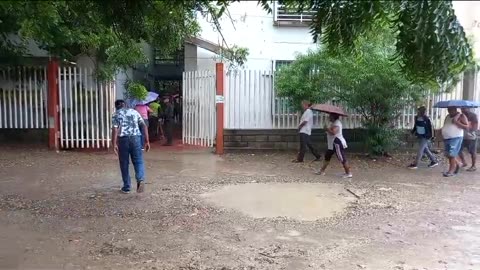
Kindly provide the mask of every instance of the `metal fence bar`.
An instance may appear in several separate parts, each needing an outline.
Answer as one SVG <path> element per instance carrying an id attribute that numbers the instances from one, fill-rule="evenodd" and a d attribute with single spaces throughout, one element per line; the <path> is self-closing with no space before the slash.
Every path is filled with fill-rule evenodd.
<path id="1" fill-rule="evenodd" d="M 74 106 L 73 99 L 75 84 L 76 79 L 75 76 L 74 72 L 75 68 L 68 67 L 69 88 L 68 97 L 69 111 L 68 109 L 69 131 L 70 141 L 69 143 L 71 148 L 75 148 L 75 142 L 76 142 L 74 134 L 74 125 L 76 125 L 76 123 L 74 120 L 74 112 L 73 110 Z"/>
<path id="2" fill-rule="evenodd" d="M 22 128 L 26 128 L 26 126 L 24 123 L 24 119 L 26 119 L 27 109 L 26 110 L 27 105 L 25 101 L 26 101 L 26 97 L 24 89 L 25 87 L 25 67 L 20 67 L 19 69 L 18 67 L 19 85 L 19 89 L 18 87 L 19 95 L 19 112 L 18 110 L 19 116 L 19 123 L 20 123 L 19 127 Z"/>
<path id="3" fill-rule="evenodd" d="M 63 75 L 64 75 L 62 78 L 62 67 L 58 67 L 58 77 L 59 83 L 58 81 L 59 91 L 59 100 L 58 98 L 59 103 L 58 107 L 60 112 L 59 116 L 60 136 L 59 134 L 60 140 L 60 147 L 64 149 L 64 124 L 63 120 L 64 114 L 63 102 L 62 100 L 65 94 L 65 93 L 66 88 L 64 84 L 66 81 L 66 77 L 64 72 Z M 63 82 L 62 80 L 63 77 Z"/>
<path id="4" fill-rule="evenodd" d="M 112 121 L 111 121 L 114 110 L 114 103 L 116 90 L 116 86 L 114 82 L 111 82 L 106 85 L 106 92 L 105 90 L 107 104 L 106 105 L 106 135 L 107 140 L 106 145 L 107 143 L 107 148 L 110 148 L 111 139 L 111 135 Z"/>
<path id="5" fill-rule="evenodd" d="M 94 100 L 93 98 L 95 93 L 94 88 L 95 90 L 94 85 L 96 85 L 96 82 L 93 81 L 93 78 L 90 78 L 90 85 L 89 89 L 90 89 L 89 93 L 90 98 L 90 102 L 88 102 L 90 106 L 90 125 L 91 145 L 93 149 L 95 146 L 95 139 L 96 141 L 95 134 L 95 121 L 94 116 L 95 118 L 94 111 Z M 93 71 L 90 67 L 89 72 L 90 77 L 93 76 Z"/>
<path id="6" fill-rule="evenodd" d="M 33 68 L 33 83 L 34 87 L 33 90 L 35 98 L 34 100 L 35 106 L 35 128 L 39 129 L 38 128 L 40 127 L 39 118 L 42 106 L 41 108 L 39 101 L 40 100 L 39 97 L 40 96 L 38 92 L 38 83 L 37 76 L 38 70 L 35 66 L 35 68 Z"/>
<path id="7" fill-rule="evenodd" d="M 95 82 L 95 89 L 94 93 L 95 97 L 94 99 L 95 101 L 94 105 L 95 103 L 95 130 L 96 144 L 96 148 L 100 148 L 100 134 L 99 127 L 100 129 L 99 122 L 99 89 L 98 84 L 99 83 Z"/>
<path id="8" fill-rule="evenodd" d="M 64 134 L 64 138 L 65 142 L 64 141 L 65 148 L 71 148 L 70 140 L 69 126 L 71 125 L 71 121 L 68 120 L 70 116 L 68 112 L 70 108 L 70 106 L 68 106 L 68 96 L 70 93 L 69 89 L 72 89 L 67 87 L 70 85 L 70 75 L 69 68 L 65 67 L 63 67 L 63 92 L 61 92 L 59 99 L 64 101 L 63 106 L 61 110 L 62 113 L 60 115 L 64 114 L 63 119 L 63 129 L 60 133 Z M 60 74 L 58 78 L 62 78 Z"/>
<path id="9" fill-rule="evenodd" d="M 106 146 L 105 137 L 105 128 L 103 128 L 105 123 L 104 118 L 104 110 L 108 109 L 104 105 L 104 101 L 103 97 L 104 93 L 103 94 L 104 87 L 103 89 L 103 84 L 100 84 L 99 100 L 100 104 L 100 135 L 102 139 L 101 142 L 100 147 L 104 147 Z"/>
<path id="10" fill-rule="evenodd" d="M 187 128 L 187 127 L 185 119 L 187 119 L 186 115 L 186 111 L 185 106 L 182 107 L 184 107 L 182 111 L 183 116 L 182 117 L 183 121 L 182 122 L 182 143 L 184 144 L 186 143 L 185 138 L 186 140 Z M 185 73 L 184 73 L 182 77 L 182 93 L 183 99 L 185 102 L 186 92 L 187 86 L 186 85 L 187 81 Z M 183 103 L 182 105 L 184 105 Z"/>
<path id="11" fill-rule="evenodd" d="M 48 124 L 48 120 L 47 122 L 46 117 L 48 114 L 48 107 L 47 90 L 48 86 L 47 77 L 47 68 L 45 67 L 43 67 L 43 83 L 41 99 L 44 108 L 42 111 L 41 115 L 42 127 L 46 128 Z"/>
<path id="12" fill-rule="evenodd" d="M 6 128 L 6 118 L 5 120 L 6 114 L 6 108 L 7 104 L 6 99 L 6 92 L 8 91 L 5 86 L 5 89 L 2 88 L 1 96 L 0 113 L 0 128 Z M 6 84 L 8 84 L 6 77 L 6 73 L 5 70 L 2 70 L 2 79 L 0 82 L 2 82 Z M 1 88 L 1 84 L 0 86 Z"/>
<path id="13" fill-rule="evenodd" d="M 14 111 L 14 105 L 13 94 L 14 90 L 12 87 L 12 82 L 10 76 L 10 68 L 8 68 L 7 71 L 7 90 L 8 110 L 8 124 L 7 128 L 13 128 L 14 126 L 14 117 L 13 119 Z"/>

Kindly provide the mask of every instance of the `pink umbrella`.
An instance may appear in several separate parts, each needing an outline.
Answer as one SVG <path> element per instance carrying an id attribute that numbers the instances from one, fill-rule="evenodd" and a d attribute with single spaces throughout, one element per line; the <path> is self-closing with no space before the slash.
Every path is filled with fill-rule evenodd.
<path id="1" fill-rule="evenodd" d="M 311 106 L 312 111 L 313 110 L 318 111 L 326 113 L 333 113 L 341 116 L 345 116 L 349 115 L 343 110 L 343 108 L 328 104 L 315 104 Z"/>

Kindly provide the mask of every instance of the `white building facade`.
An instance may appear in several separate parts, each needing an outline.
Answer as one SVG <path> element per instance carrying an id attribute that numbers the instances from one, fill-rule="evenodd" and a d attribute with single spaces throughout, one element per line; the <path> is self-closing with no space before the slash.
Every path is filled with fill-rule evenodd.
<path id="1" fill-rule="evenodd" d="M 204 18 L 199 12 L 198 17 L 201 28 L 199 38 L 217 45 L 231 47 L 235 45 L 241 47 L 248 48 L 249 54 L 244 68 L 250 70 L 274 70 L 275 66 L 294 60 L 296 55 L 305 53 L 311 49 L 315 49 L 318 45 L 313 43 L 312 35 L 310 34 L 308 25 L 312 18 L 312 14 L 307 13 L 301 14 L 286 13 L 278 3 L 274 3 L 272 13 L 268 13 L 255 1 L 239 1 L 231 4 L 228 9 L 230 15 L 226 14 L 220 19 L 221 33 L 213 26 L 211 18 Z M 473 38 L 472 42 L 476 52 L 480 52 L 480 1 L 452 1 L 458 19 L 464 28 L 468 36 Z M 196 46 L 187 44 L 185 50 L 185 71 L 200 70 L 214 70 L 215 63 L 219 61 L 218 56 L 212 52 Z"/>
<path id="2" fill-rule="evenodd" d="M 249 54 L 244 68 L 251 70 L 273 70 L 276 65 L 292 61 L 298 53 L 304 53 L 311 49 L 315 49 L 317 45 L 313 41 L 308 25 L 312 18 L 311 14 L 288 15 L 284 13 L 279 5 L 275 4 L 273 13 L 268 13 L 255 1 L 239 1 L 231 4 L 228 9 L 229 14 L 224 14 L 220 20 L 221 34 L 212 24 L 211 18 L 205 18 L 199 13 L 198 18 L 202 29 L 199 38 L 229 48 L 235 45 L 241 47 L 248 48 Z M 201 48 L 193 49 L 191 45 L 185 52 L 185 71 L 214 69 L 218 58 L 216 54 Z"/>

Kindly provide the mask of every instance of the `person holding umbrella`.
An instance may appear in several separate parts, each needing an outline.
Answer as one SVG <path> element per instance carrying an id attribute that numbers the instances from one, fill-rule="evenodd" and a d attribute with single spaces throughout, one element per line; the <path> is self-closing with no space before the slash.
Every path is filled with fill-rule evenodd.
<path id="1" fill-rule="evenodd" d="M 315 174 L 321 175 L 325 175 L 325 172 L 330 163 L 332 156 L 336 155 L 337 159 L 342 163 L 344 170 L 343 178 L 353 178 L 345 153 L 345 149 L 347 148 L 347 143 L 343 135 L 343 127 L 341 121 L 339 120 L 340 116 L 346 116 L 347 114 L 341 108 L 327 104 L 312 105 L 312 109 L 320 111 L 329 113 L 329 117 L 330 125 L 326 128 L 327 142 L 327 150 L 325 154 L 325 158 L 324 163 L 321 169 Z"/>

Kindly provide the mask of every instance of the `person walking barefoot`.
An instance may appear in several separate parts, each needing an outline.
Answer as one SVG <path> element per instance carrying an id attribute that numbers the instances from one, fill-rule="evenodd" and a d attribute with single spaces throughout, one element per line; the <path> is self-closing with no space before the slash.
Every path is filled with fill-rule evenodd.
<path id="1" fill-rule="evenodd" d="M 326 130 L 327 136 L 327 142 L 328 150 L 326 151 L 324 163 L 321 169 L 315 174 L 321 175 L 325 175 L 326 170 L 329 165 L 331 159 L 334 154 L 336 155 L 338 160 L 342 163 L 344 170 L 343 178 L 353 178 L 345 153 L 345 149 L 347 148 L 347 143 L 343 136 L 342 128 L 342 124 L 340 120 L 338 114 L 331 113 L 329 117 L 331 124 Z"/>

